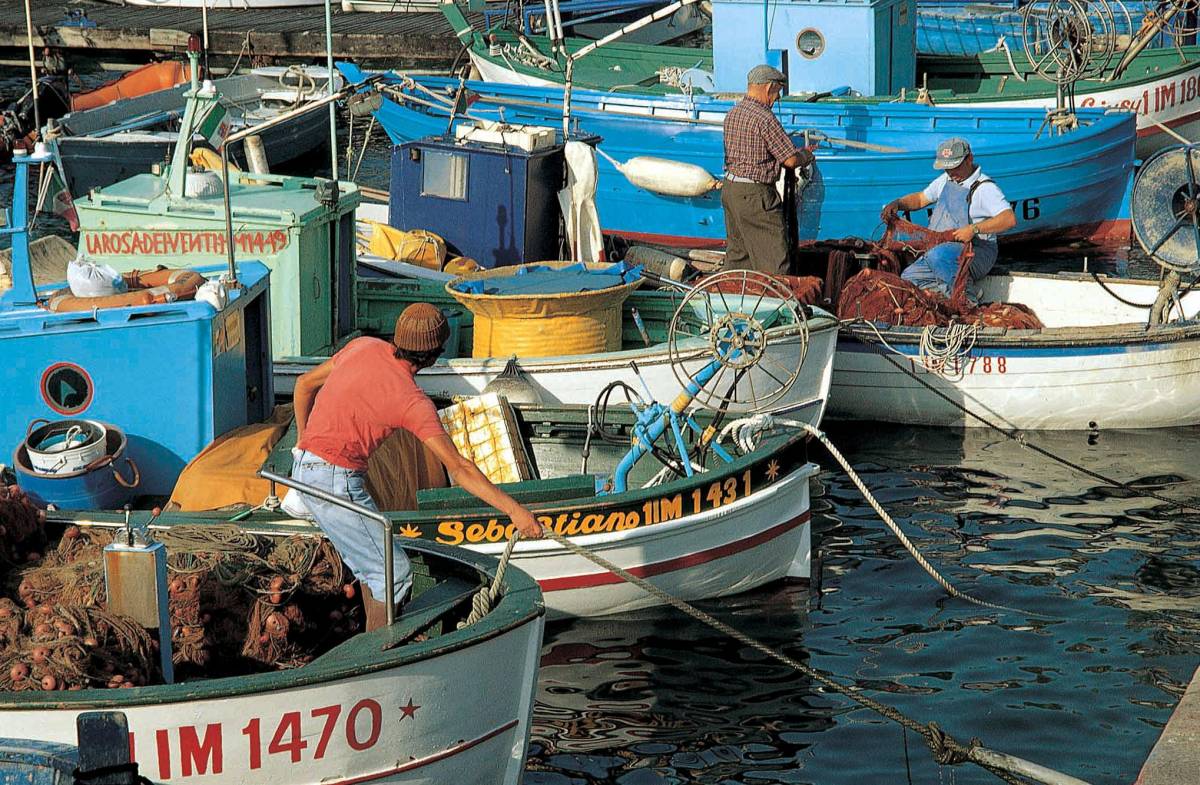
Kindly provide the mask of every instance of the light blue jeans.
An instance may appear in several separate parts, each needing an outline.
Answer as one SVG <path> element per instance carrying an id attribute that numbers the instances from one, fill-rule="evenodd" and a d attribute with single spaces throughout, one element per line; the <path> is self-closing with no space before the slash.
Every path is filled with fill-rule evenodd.
<path id="1" fill-rule="evenodd" d="M 902 278 L 923 289 L 936 292 L 949 298 L 958 269 L 959 257 L 962 251 L 962 243 L 949 242 L 936 245 L 903 271 Z M 979 284 L 995 264 L 997 253 L 995 244 L 976 243 L 974 256 L 970 265 L 970 275 L 966 295 L 973 304 L 978 304 L 981 293 Z"/>
<path id="2" fill-rule="evenodd" d="M 378 522 L 346 509 L 306 494 L 302 498 L 321 529 L 359 580 L 368 586 L 374 598 L 381 600 L 387 596 L 384 568 L 383 531 Z M 305 451 L 292 468 L 292 478 L 376 512 L 378 508 L 365 487 L 366 472 L 352 470 L 330 464 L 315 454 Z M 394 601 L 398 603 L 404 600 L 412 584 L 411 563 L 398 543 L 394 547 Z"/>

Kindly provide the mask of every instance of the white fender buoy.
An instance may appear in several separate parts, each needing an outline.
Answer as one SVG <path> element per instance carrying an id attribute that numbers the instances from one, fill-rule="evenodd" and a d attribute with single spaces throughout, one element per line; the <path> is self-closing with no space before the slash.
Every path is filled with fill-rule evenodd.
<path id="1" fill-rule="evenodd" d="M 719 186 L 719 180 L 700 166 L 693 164 L 651 156 L 636 156 L 623 163 L 617 161 L 602 151 L 596 150 L 603 156 L 633 185 L 661 195 L 683 197 L 700 197 Z"/>

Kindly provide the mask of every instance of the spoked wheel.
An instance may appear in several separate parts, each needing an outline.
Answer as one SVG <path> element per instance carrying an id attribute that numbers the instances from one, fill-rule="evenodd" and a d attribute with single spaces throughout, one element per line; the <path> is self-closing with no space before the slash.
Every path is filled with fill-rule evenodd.
<path id="1" fill-rule="evenodd" d="M 676 380 L 704 407 L 733 411 L 764 410 L 781 398 L 795 383 L 808 348 L 808 327 L 805 311 L 791 290 L 776 278 L 756 271 L 732 270 L 709 276 L 688 293 L 673 314 L 668 333 L 669 357 Z M 796 327 L 779 333 L 773 328 Z M 714 361 L 720 365 L 714 373 L 710 370 Z"/>
<path id="2" fill-rule="evenodd" d="M 1143 164 L 1135 181 L 1131 205 L 1131 219 L 1136 237 L 1147 254 L 1163 267 L 1181 273 L 1192 273 L 1200 269 L 1200 145 L 1182 145 L 1160 151 Z"/>
<path id="3" fill-rule="evenodd" d="M 1115 32 L 1116 24 L 1111 8 L 1106 1 L 1091 3 L 1080 0 L 1049 0 L 1045 3 L 1029 4 L 1022 8 L 1022 43 L 1030 66 L 1043 78 L 1055 84 L 1065 85 L 1082 79 L 1101 75 L 1115 52 L 1116 38 Z"/>

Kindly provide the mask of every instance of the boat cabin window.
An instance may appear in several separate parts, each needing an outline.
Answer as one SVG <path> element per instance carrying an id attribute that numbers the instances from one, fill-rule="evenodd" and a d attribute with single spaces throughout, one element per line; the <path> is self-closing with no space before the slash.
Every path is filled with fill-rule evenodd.
<path id="1" fill-rule="evenodd" d="M 432 150 L 425 150 L 422 159 L 422 195 L 465 201 L 467 197 L 468 159 L 464 154 Z"/>

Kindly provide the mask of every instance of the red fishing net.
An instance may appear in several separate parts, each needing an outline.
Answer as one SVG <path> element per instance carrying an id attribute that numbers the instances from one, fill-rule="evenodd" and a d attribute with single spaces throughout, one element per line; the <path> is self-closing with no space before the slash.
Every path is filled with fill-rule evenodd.
<path id="1" fill-rule="evenodd" d="M 895 326 L 947 326 L 952 323 L 965 324 L 979 324 L 986 327 L 1002 327 L 1010 329 L 1039 329 L 1044 326 L 1028 306 L 1012 303 L 992 303 L 979 307 L 970 306 L 965 300 L 955 301 L 937 293 L 924 290 L 894 274 L 868 269 L 860 272 L 846 283 L 842 290 L 837 309 L 838 318 L 845 320 L 860 319 Z"/>
<path id="2" fill-rule="evenodd" d="M 362 614 L 355 584 L 329 541 L 308 535 L 274 539 L 250 534 L 232 525 L 175 526 L 158 534 L 168 549 L 168 607 L 172 630 L 173 661 L 178 679 L 229 675 L 300 666 L 360 630 Z M 158 642 L 144 627 L 106 610 L 103 548 L 114 539 L 111 530 L 67 525 L 52 547 L 46 547 L 44 516 L 15 486 L 0 489 L 0 560 L 9 563 L 0 586 L 0 691 L 136 687 L 160 681 Z"/>

